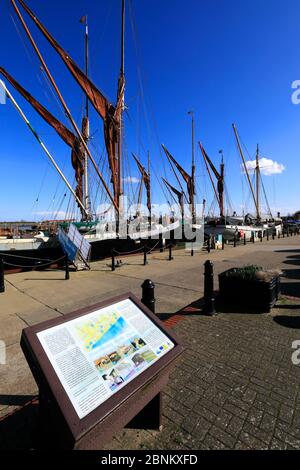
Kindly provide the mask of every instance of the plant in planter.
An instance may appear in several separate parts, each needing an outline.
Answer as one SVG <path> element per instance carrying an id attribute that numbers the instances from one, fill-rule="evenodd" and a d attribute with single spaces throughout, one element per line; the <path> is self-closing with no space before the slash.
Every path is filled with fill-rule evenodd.
<path id="1" fill-rule="evenodd" d="M 259 266 L 254 265 L 250 265 L 239 268 L 233 268 L 224 272 L 219 275 L 219 283 L 220 299 L 222 303 L 240 310 L 241 311 L 269 312 L 278 299 L 280 292 L 280 273 L 276 271 L 268 271 Z"/>

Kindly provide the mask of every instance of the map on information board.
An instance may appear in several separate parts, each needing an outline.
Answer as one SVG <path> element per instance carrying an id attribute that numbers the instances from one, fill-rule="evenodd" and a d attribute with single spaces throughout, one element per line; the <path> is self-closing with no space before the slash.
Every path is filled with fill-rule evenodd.
<path id="1" fill-rule="evenodd" d="M 83 418 L 134 378 L 141 373 L 174 347 L 174 343 L 138 308 L 132 300 L 127 299 L 117 303 L 84 315 L 65 323 L 40 332 L 37 335 L 56 373 L 67 393 L 79 417 Z"/>

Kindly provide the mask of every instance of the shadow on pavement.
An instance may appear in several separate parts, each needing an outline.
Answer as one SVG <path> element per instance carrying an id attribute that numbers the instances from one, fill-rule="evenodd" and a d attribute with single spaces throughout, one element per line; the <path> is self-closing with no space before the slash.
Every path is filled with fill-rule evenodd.
<path id="1" fill-rule="evenodd" d="M 281 294 L 284 295 L 295 297 L 300 297 L 300 282 L 295 282 L 297 281 L 293 282 L 282 282 L 281 285 Z"/>
<path id="2" fill-rule="evenodd" d="M 288 328 L 296 329 L 300 329 L 300 316 L 283 316 L 277 315 L 279 316 L 274 317 L 274 321 L 281 326 Z"/>
<path id="3" fill-rule="evenodd" d="M 23 406 L 35 399 L 36 399 L 36 396 L 30 395 L 4 395 L 0 394 L 0 405 L 13 406 Z"/>
<path id="4" fill-rule="evenodd" d="M 38 438 L 38 402 L 32 401 L 18 410 L 7 416 L 0 421 L 0 450 L 27 450 L 34 449 Z"/>

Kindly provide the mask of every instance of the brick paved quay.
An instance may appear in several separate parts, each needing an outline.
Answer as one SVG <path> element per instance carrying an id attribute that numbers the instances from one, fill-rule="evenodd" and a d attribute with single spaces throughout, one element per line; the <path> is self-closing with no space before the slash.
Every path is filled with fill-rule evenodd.
<path id="1" fill-rule="evenodd" d="M 65 314 L 74 309 L 129 290 L 140 296 L 140 283 L 149 276 L 156 284 L 157 310 L 163 320 L 191 303 L 193 307 L 170 319 L 168 323 L 187 346 L 184 356 L 174 371 L 169 384 L 164 392 L 163 429 L 160 433 L 127 429 L 118 434 L 106 448 L 116 449 L 300 449 L 300 367 L 292 364 L 292 342 L 300 339 L 300 236 L 233 248 L 227 246 L 224 252 L 198 253 L 193 257 L 182 251 L 174 252 L 174 261 L 168 263 L 166 254 L 155 253 L 149 257 L 149 266 L 141 266 L 141 257 L 123 259 L 124 266 L 113 273 L 109 269 L 107 261 L 94 264 L 91 272 L 71 273 L 71 281 L 64 281 L 62 272 L 33 272 L 7 276 L 5 293 L 0 295 L 0 338 L 7 343 L 7 364 L 0 367 L 0 448 L 33 448 L 37 423 L 37 388 L 19 346 L 19 341 L 22 328 L 49 318 Z M 212 318 L 201 315 L 199 299 L 203 296 L 203 263 L 208 258 L 214 262 L 216 274 L 231 267 L 254 263 L 270 268 L 281 269 L 284 274 L 282 286 L 283 297 L 270 314 L 240 314 L 222 313 Z"/>

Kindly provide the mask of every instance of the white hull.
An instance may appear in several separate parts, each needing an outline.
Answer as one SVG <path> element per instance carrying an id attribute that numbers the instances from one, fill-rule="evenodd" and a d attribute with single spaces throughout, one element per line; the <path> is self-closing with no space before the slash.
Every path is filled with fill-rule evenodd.
<path id="1" fill-rule="evenodd" d="M 137 242 L 141 239 L 147 239 L 151 236 L 151 239 L 159 239 L 159 234 L 161 234 L 164 239 L 172 231 L 177 230 L 181 222 L 177 221 L 172 224 L 165 226 L 159 224 L 155 224 L 151 226 L 150 234 L 146 227 L 146 223 L 144 229 L 133 233 L 128 234 L 129 238 Z M 115 231 L 109 232 L 105 231 L 104 228 L 106 224 L 103 225 L 103 230 L 97 230 L 95 234 L 85 234 L 84 237 L 88 242 L 93 243 L 108 240 L 113 240 L 119 237 Z"/>
<path id="2" fill-rule="evenodd" d="M 281 225 L 272 226 L 268 226 L 268 223 L 260 226 L 238 225 L 218 225 L 214 226 L 210 225 L 206 225 L 204 230 L 206 235 L 210 235 L 214 236 L 221 235 L 223 236 L 224 240 L 232 240 L 234 237 L 234 235 L 242 237 L 246 236 L 246 240 L 250 240 L 254 233 L 254 238 L 258 239 L 261 233 L 264 235 L 267 229 L 272 230 L 270 229 L 275 228 L 277 236 L 280 232 L 281 234 L 282 229 Z"/>

